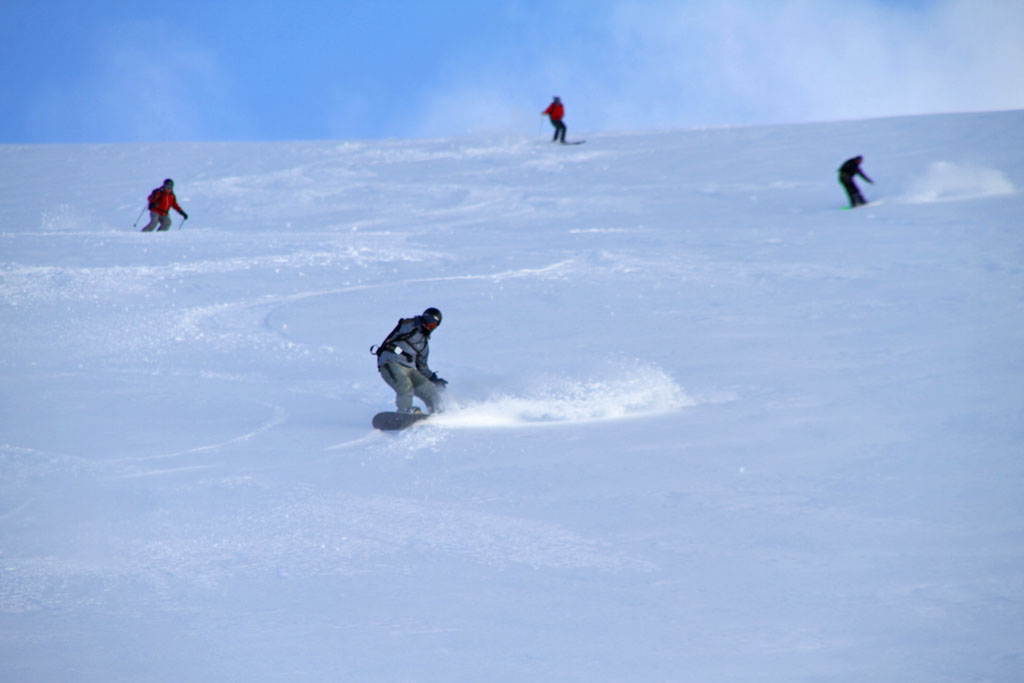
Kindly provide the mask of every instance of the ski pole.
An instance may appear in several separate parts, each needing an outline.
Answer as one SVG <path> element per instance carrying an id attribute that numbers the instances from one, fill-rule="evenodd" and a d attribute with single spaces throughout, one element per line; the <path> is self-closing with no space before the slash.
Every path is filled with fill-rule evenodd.
<path id="1" fill-rule="evenodd" d="M 178 229 L 176 229 L 180 231 L 185 221 L 187 221 L 188 217 L 186 215 L 179 224 Z"/>
<path id="2" fill-rule="evenodd" d="M 140 212 L 140 213 L 136 220 L 133 224 L 133 228 L 137 228 L 137 224 L 141 218 L 146 209 L 145 206 Z"/>

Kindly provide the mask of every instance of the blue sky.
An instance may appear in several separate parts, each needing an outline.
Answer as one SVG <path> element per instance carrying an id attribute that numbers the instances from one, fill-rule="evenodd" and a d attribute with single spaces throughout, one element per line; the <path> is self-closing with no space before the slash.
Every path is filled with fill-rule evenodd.
<path id="1" fill-rule="evenodd" d="M 7 0 L 0 29 L 0 143 L 336 139 L 443 137 L 488 132 L 534 135 L 549 132 L 538 115 L 556 93 L 566 102 L 569 131 L 632 130 L 826 120 L 954 111 L 1024 108 L 1024 2 L 1017 0 L 494 0 L 288 1 L 179 0 L 169 3 Z"/>

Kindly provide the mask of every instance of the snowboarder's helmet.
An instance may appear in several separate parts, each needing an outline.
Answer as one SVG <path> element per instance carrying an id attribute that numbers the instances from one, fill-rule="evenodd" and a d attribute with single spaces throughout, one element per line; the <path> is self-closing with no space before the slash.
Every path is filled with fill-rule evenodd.
<path id="1" fill-rule="evenodd" d="M 436 308 L 431 307 L 426 309 L 421 316 L 425 325 L 430 327 L 431 330 L 437 327 L 441 323 L 442 315 L 440 311 Z"/>

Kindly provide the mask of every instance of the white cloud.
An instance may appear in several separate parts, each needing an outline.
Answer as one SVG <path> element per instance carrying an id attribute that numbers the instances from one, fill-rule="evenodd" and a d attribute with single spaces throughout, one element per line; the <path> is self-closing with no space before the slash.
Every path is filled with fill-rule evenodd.
<path id="1" fill-rule="evenodd" d="M 72 82 L 51 84 L 36 97 L 33 108 L 41 129 L 57 129 L 68 121 L 67 111 L 73 111 L 74 138 L 96 141 L 159 140 L 189 140 L 233 137 L 224 132 L 245 130 L 244 118 L 233 104 L 228 79 L 215 51 L 200 44 L 179 38 L 175 29 L 160 22 L 135 22 L 108 27 L 98 35 L 83 77 Z"/>
<path id="2" fill-rule="evenodd" d="M 920 9 L 894 3 L 789 0 L 785 2 L 642 2 L 620 4 L 615 21 L 616 45 L 630 45 L 635 52 L 621 52 L 620 62 L 635 65 L 631 73 L 621 73 L 619 83 L 640 91 L 650 79 L 630 79 L 644 71 L 660 71 L 661 91 L 684 116 L 725 114 L 729 118 L 768 121 L 786 121 L 1024 107 L 1024 3 L 978 0 L 941 1 Z M 666 73 L 679 87 L 665 87 Z"/>
<path id="3" fill-rule="evenodd" d="M 712 4 L 698 0 L 636 0 L 595 5 L 577 25 L 546 26 L 538 9 L 536 32 L 517 52 L 475 54 L 419 99 L 415 129 L 430 134 L 460 134 L 486 120 L 532 132 L 536 125 L 518 112 L 545 104 L 551 94 L 561 94 L 567 103 L 567 122 L 578 130 L 655 128 L 840 119 L 956 111 L 1024 108 L 1024 2 L 1009 0 L 954 0 L 914 4 L 865 0 L 724 0 Z"/>

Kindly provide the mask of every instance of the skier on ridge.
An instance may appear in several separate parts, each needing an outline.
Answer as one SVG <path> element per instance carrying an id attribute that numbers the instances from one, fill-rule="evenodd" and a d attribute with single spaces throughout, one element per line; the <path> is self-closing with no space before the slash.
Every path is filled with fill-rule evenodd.
<path id="1" fill-rule="evenodd" d="M 187 220 L 188 216 L 179 205 L 173 191 L 174 183 L 172 179 L 165 179 L 163 185 L 153 190 L 148 198 L 148 206 L 150 213 L 150 221 L 141 231 L 150 232 L 159 225 L 158 231 L 165 231 L 169 230 L 171 223 L 169 212 L 172 207 Z"/>
<path id="2" fill-rule="evenodd" d="M 868 203 L 862 195 L 854 180 L 855 175 L 859 175 L 868 182 L 873 184 L 873 181 L 859 168 L 863 160 L 863 156 L 857 156 L 844 162 L 838 170 L 839 176 L 839 181 L 846 191 L 850 200 L 852 208 Z"/>
<path id="3" fill-rule="evenodd" d="M 396 406 L 399 413 L 416 413 L 422 412 L 411 404 L 415 395 L 425 402 L 429 413 L 443 412 L 439 393 L 448 383 L 429 368 L 428 363 L 430 334 L 440 325 L 442 315 L 438 309 L 432 307 L 426 309 L 420 316 L 400 319 L 397 325 L 379 346 L 371 349 L 378 357 L 378 370 L 382 378 L 396 393 Z"/>
<path id="4" fill-rule="evenodd" d="M 552 102 L 547 109 L 542 112 L 542 115 L 547 115 L 555 129 L 553 142 L 558 141 L 565 144 L 566 127 L 562 120 L 564 113 L 564 107 L 559 97 L 555 96 Z"/>

